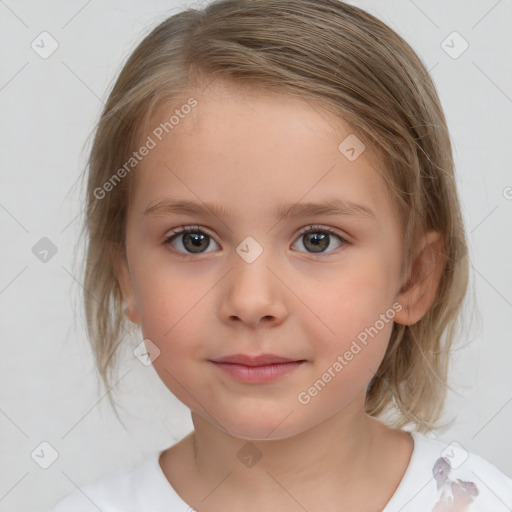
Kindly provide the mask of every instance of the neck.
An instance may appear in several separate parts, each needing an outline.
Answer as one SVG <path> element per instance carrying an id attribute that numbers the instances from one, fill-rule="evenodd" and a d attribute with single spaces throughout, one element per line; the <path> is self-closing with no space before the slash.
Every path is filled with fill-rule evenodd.
<path id="1" fill-rule="evenodd" d="M 345 510 L 382 510 L 391 498 L 403 477 L 409 463 L 413 447 L 413 440 L 409 434 L 389 428 L 364 413 L 364 403 L 353 403 L 323 422 L 299 433 L 279 439 L 247 440 L 233 436 L 193 412 L 192 419 L 196 430 L 168 450 L 160 463 L 172 486 L 188 504 L 199 510 L 244 510 L 248 512 L 264 510 L 309 510 L 338 511 L 342 503 Z"/>
<path id="2" fill-rule="evenodd" d="M 282 439 L 248 441 L 234 437 L 219 429 L 197 414 L 191 413 L 195 429 L 192 436 L 195 469 L 200 479 L 209 483 L 211 489 L 215 489 L 225 477 L 229 476 L 221 486 L 228 497 L 235 492 L 241 496 L 261 496 L 262 490 L 267 495 L 282 494 L 283 488 L 292 495 L 303 493 L 305 482 L 308 487 L 314 485 L 317 492 L 323 489 L 328 495 L 346 488 L 355 494 L 363 489 L 362 483 L 367 480 L 368 470 L 375 458 L 379 435 L 384 427 L 379 423 L 359 410 L 347 408 L 318 425 L 296 435 Z"/>

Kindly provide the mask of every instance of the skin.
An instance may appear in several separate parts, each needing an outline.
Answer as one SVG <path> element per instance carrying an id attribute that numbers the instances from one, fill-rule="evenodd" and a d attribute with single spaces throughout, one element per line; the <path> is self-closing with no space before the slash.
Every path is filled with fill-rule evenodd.
<path id="1" fill-rule="evenodd" d="M 127 260 L 119 259 L 116 270 L 126 305 L 126 315 L 161 352 L 152 364 L 165 385 L 191 410 L 194 432 L 164 452 L 159 463 L 169 482 L 185 501 L 199 511 L 229 510 L 341 510 L 381 510 L 394 493 L 409 463 L 414 441 L 408 434 L 392 430 L 365 414 L 365 389 L 384 356 L 392 328 L 391 321 L 306 405 L 299 403 L 296 395 L 312 386 L 367 326 L 371 326 L 397 301 L 402 307 L 393 320 L 408 325 L 417 322 L 432 304 L 440 274 L 440 235 L 427 232 L 415 249 L 414 280 L 405 288 L 409 275 L 401 271 L 403 246 L 399 225 L 381 178 L 374 169 L 378 162 L 369 147 L 354 161 L 349 161 L 337 147 L 352 131 L 343 121 L 315 105 L 288 96 L 264 94 L 218 82 L 192 95 L 199 103 L 142 161 L 136 172 L 128 211 L 126 237 Z M 307 361 L 293 372 L 267 384 L 244 384 L 233 380 L 207 360 L 237 353 L 270 353 Z M 282 219 L 273 216 L 274 206 L 310 201 L 320 202 L 334 195 L 372 208 L 376 218 L 320 215 Z M 143 215 L 148 206 L 170 197 L 218 203 L 228 212 L 225 216 Z M 197 226 L 210 237 L 202 244 L 206 252 L 191 254 L 181 234 L 169 245 L 164 240 L 182 225 Z M 318 254 L 299 229 L 313 225 L 332 229 L 329 246 Z M 249 264 L 235 250 L 250 235 L 264 251 Z M 249 441 L 249 450 L 258 450 L 262 457 L 251 467 L 242 464 L 236 453 Z M 185 100 L 159 113 L 154 126 L 167 119 Z"/>

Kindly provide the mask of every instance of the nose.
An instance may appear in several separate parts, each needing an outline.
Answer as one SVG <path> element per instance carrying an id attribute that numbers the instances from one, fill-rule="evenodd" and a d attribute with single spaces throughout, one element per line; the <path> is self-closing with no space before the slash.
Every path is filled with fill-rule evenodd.
<path id="1" fill-rule="evenodd" d="M 276 326 L 282 323 L 288 315 L 288 308 L 286 303 L 287 289 L 283 277 L 279 277 L 279 272 L 274 268 L 268 258 L 264 256 L 265 252 L 250 264 L 236 253 L 231 260 L 231 270 L 225 277 L 220 287 L 221 298 L 219 312 L 222 321 L 231 325 L 238 323 L 254 328 L 260 326 Z"/>

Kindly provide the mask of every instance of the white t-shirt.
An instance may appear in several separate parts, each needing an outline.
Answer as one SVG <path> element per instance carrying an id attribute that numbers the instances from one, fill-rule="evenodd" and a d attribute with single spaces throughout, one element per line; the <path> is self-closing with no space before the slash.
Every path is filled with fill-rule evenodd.
<path id="1" fill-rule="evenodd" d="M 483 458 L 465 450 L 456 442 L 448 444 L 411 431 L 414 442 L 414 448 L 406 472 L 392 497 L 381 512 L 450 512 L 454 511 L 507 512 L 512 511 L 512 480 Z M 160 450 L 151 454 L 130 468 L 109 473 L 76 490 L 59 502 L 49 512 L 191 512 L 193 508 L 183 501 L 170 484 L 159 465 Z"/>

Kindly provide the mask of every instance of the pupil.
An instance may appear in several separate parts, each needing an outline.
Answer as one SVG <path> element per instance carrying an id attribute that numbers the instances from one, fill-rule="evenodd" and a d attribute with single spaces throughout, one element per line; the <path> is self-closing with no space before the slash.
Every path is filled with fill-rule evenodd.
<path id="1" fill-rule="evenodd" d="M 205 239 L 207 235 L 201 234 L 194 234 L 188 233 L 185 235 L 184 244 L 186 248 L 187 246 L 187 242 L 192 242 L 192 248 L 201 248 L 201 244 Z M 191 252 L 201 252 L 199 251 L 194 251 L 194 250 Z M 206 247 L 202 248 L 205 249 Z"/>
<path id="2" fill-rule="evenodd" d="M 321 234 L 313 233 L 306 236 L 307 243 L 305 244 L 306 248 L 309 242 L 313 244 L 313 252 L 320 252 L 328 247 L 328 234 Z"/>

